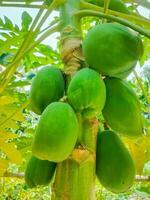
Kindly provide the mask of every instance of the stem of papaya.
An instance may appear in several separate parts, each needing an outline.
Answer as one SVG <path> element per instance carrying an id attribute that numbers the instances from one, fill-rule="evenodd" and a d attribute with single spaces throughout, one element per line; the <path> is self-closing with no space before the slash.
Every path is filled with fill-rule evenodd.
<path id="1" fill-rule="evenodd" d="M 59 164 L 58 164 L 56 173 L 55 182 L 53 186 L 52 200 L 85 200 L 95 200 L 95 164 L 96 158 L 95 152 L 96 146 L 96 140 L 98 128 L 98 121 L 94 119 L 92 120 L 83 120 L 82 123 L 82 146 L 80 145 L 76 148 L 75 148 L 70 157 L 66 160 Z"/>
<path id="2" fill-rule="evenodd" d="M 52 187 L 52 200 L 95 200 L 95 188 L 94 190 L 95 182 L 95 161 L 96 155 L 95 155 L 97 128 L 98 130 L 98 122 L 96 119 L 90 120 L 84 120 L 80 114 L 77 114 L 80 126 L 80 134 L 75 148 L 69 157 L 69 158 L 62 162 L 57 164 L 56 174 L 54 183 Z M 80 68 L 81 64 L 84 60 L 82 53 L 81 45 L 82 39 L 81 33 L 80 22 L 78 16 L 72 14 L 80 10 L 80 0 L 67 0 L 60 8 L 60 19 L 62 20 L 61 27 L 61 43 L 62 47 L 61 52 L 61 56 L 65 66 L 64 70 L 67 76 L 67 85 L 70 81 L 75 72 Z"/>
<path id="3" fill-rule="evenodd" d="M 105 1 L 104 2 L 104 13 L 107 14 L 108 12 L 109 5 L 111 0 L 107 0 Z M 104 18 L 102 19 L 102 23 L 104 23 L 108 21 L 106 20 L 108 19 Z"/>
<path id="4" fill-rule="evenodd" d="M 80 1 L 78 0 L 69 0 L 61 6 L 60 7 L 60 18 L 62 21 L 61 26 L 62 24 L 61 31 L 61 41 L 62 47 L 61 52 L 61 56 L 64 63 L 65 68 L 64 70 L 67 75 L 72 76 L 76 70 L 80 67 L 82 59 L 83 59 L 81 48 L 82 37 L 81 34 L 80 19 L 79 21 L 78 16 L 74 16 L 73 13 L 79 10 L 80 10 Z"/>

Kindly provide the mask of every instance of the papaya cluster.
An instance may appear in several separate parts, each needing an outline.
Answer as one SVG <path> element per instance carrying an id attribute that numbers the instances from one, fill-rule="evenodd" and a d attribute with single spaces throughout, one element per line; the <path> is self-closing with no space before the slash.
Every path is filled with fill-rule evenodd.
<path id="1" fill-rule="evenodd" d="M 128 150 L 122 141 L 120 136 L 123 135 L 130 137 L 139 137 L 142 133 L 142 125 L 140 105 L 136 95 L 125 79 L 133 70 L 136 64 L 143 54 L 143 47 L 141 38 L 137 33 L 126 27 L 120 24 L 113 22 L 97 25 L 90 29 L 84 39 L 82 47 L 87 66 L 77 71 L 73 76 L 67 86 L 64 74 L 60 69 L 53 66 L 46 66 L 39 71 L 33 79 L 30 94 L 30 103 L 32 111 L 41 116 L 40 117 L 35 133 L 32 146 L 32 154 L 27 166 L 25 175 L 27 183 L 29 187 L 35 187 L 39 185 L 47 185 L 52 181 L 58 163 L 63 161 L 68 158 L 76 147 L 80 142 L 80 137 L 82 129 L 79 120 L 79 115 L 84 119 L 89 120 L 103 115 L 106 124 L 109 130 L 100 131 L 97 138 L 96 159 L 96 174 L 102 185 L 109 190 L 115 193 L 123 192 L 127 190 L 133 183 L 135 175 L 135 167 L 134 162 Z M 121 1 L 113 0 L 114 3 L 119 2 L 123 3 Z M 109 5 L 113 8 L 113 3 Z M 124 7 L 125 11 L 128 8 Z"/>
<path id="2" fill-rule="evenodd" d="M 90 29 L 83 41 L 83 53 L 86 61 L 90 68 L 98 72 L 103 78 L 106 89 L 106 98 L 104 107 L 102 111 L 103 116 L 108 129 L 98 133 L 96 155 L 96 174 L 101 184 L 107 189 L 114 193 L 119 193 L 124 192 L 132 186 L 136 171 L 134 161 L 127 148 L 122 141 L 120 136 L 127 136 L 132 138 L 141 136 L 143 131 L 140 104 L 136 95 L 125 79 L 133 70 L 136 64 L 143 54 L 143 47 L 141 38 L 138 34 L 126 27 L 120 24 L 112 22 L 98 25 Z"/>

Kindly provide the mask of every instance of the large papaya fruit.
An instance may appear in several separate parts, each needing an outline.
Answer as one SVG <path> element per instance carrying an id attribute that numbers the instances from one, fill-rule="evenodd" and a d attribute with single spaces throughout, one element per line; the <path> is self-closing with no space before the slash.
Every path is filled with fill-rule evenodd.
<path id="1" fill-rule="evenodd" d="M 109 9 L 120 12 L 128 14 L 130 13 L 125 3 L 121 0 L 110 0 L 109 7 Z M 92 3 L 99 6 L 103 7 L 104 5 L 104 0 L 88 0 L 89 3 Z"/>
<path id="2" fill-rule="evenodd" d="M 41 160 L 32 155 L 28 162 L 25 173 L 25 180 L 28 186 L 31 188 L 41 185 L 45 186 L 49 184 L 53 177 L 55 171 L 56 165 L 56 163 L 47 161 L 48 160 Z"/>
<path id="3" fill-rule="evenodd" d="M 69 84 L 67 93 L 69 102 L 77 112 L 81 112 L 84 115 L 90 117 L 97 116 L 95 115 L 100 114 L 101 111 L 104 106 L 106 96 L 106 92 L 105 85 L 102 79 L 98 73 L 93 70 L 88 68 L 84 68 L 84 69 L 79 70 L 74 76 Z"/>
<path id="4" fill-rule="evenodd" d="M 59 100 L 64 94 L 64 83 L 63 76 L 59 68 L 47 66 L 39 71 L 33 80 L 31 87 L 30 96 L 30 104 L 33 111 L 38 114 L 41 114 L 46 107 L 46 106 L 52 102 Z"/>
<path id="5" fill-rule="evenodd" d="M 101 183 L 104 187 L 112 192 L 116 193 L 125 192 L 133 183 L 135 175 L 135 166 L 132 158 L 130 154 L 125 146 L 117 134 L 112 131 L 107 130 L 109 131 L 104 131 L 98 134 L 97 142 L 96 161 L 96 172 L 97 176 Z"/>
<path id="6" fill-rule="evenodd" d="M 142 124 L 141 115 L 140 104 L 138 100 L 138 99 L 133 91 L 125 81 L 121 79 L 117 78 L 107 78 L 105 79 L 106 91 L 106 102 L 104 108 L 102 112 L 105 119 L 109 126 L 116 131 L 125 135 L 135 137 L 133 136 L 138 136 L 142 134 Z"/>
<path id="7" fill-rule="evenodd" d="M 72 151 L 76 143 L 79 131 L 79 126 L 77 118 L 73 110 L 69 104 L 60 102 L 55 102 L 53 103 L 52 103 L 48 106 L 46 108 L 42 114 L 36 130 L 35 136 L 33 142 L 32 148 L 33 154 L 34 155 L 40 159 L 45 160 L 47 160 L 55 162 L 59 162 L 66 159 Z"/>
<path id="8" fill-rule="evenodd" d="M 128 70 L 123 72 L 123 73 L 116 74 L 115 77 L 119 78 L 124 79 L 129 76 L 134 69 L 134 66 L 132 67 Z"/>
<path id="9" fill-rule="evenodd" d="M 90 30 L 89 31 L 85 37 L 83 43 L 83 53 L 87 62 L 89 66 L 102 74 L 115 77 L 116 75 L 127 71 L 136 65 L 137 61 L 139 60 L 142 55 L 143 51 L 143 46 L 140 38 L 136 33 L 132 31 L 128 28 L 120 24 L 116 23 L 104 23 L 106 24 L 97 25 Z"/>

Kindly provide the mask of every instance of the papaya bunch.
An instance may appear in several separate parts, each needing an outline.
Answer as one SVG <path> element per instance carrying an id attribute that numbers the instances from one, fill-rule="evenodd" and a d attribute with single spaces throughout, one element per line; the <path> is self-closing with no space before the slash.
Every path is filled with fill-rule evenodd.
<path id="1" fill-rule="evenodd" d="M 35 177 L 39 173 L 33 170 L 34 168 L 40 171 L 42 164 L 44 169 L 48 164 L 49 168 L 59 162 L 62 162 L 70 156 L 78 142 L 81 129 L 78 118 L 79 112 L 83 117 L 89 118 L 97 116 L 101 113 L 105 103 L 106 95 L 106 90 L 104 82 L 100 76 L 97 72 L 93 70 L 88 68 L 84 68 L 77 72 L 71 81 L 65 93 L 65 79 L 63 74 L 61 70 L 52 66 L 48 66 L 41 69 L 36 75 L 33 79 L 31 87 L 30 96 L 30 104 L 32 111 L 37 114 L 41 115 L 36 129 L 32 145 L 32 156 L 28 163 L 26 171 L 26 181 L 29 186 L 32 187 L 39 185 L 46 185 L 51 178 L 55 172 L 55 167 L 52 171 L 49 179 L 44 181 L 39 178 L 37 182 Z M 67 103 L 62 101 L 63 97 L 66 93 L 68 97 Z M 93 91 L 93 95 L 89 95 L 89 91 Z"/>
<path id="2" fill-rule="evenodd" d="M 83 41 L 83 53 L 86 61 L 91 69 L 93 69 L 103 76 L 106 89 L 106 101 L 102 113 L 109 130 L 99 132 L 97 139 L 96 164 L 96 173 L 98 178 L 103 186 L 112 192 L 117 193 L 126 191 L 133 183 L 135 175 L 135 163 L 131 155 L 120 136 L 125 136 L 133 138 L 142 136 L 143 130 L 141 112 L 140 104 L 136 95 L 128 83 L 124 80 L 133 70 L 143 53 L 143 46 L 142 41 L 139 35 L 130 29 L 117 23 L 104 23 L 106 24 L 97 25 L 89 30 Z"/>
<path id="3" fill-rule="evenodd" d="M 48 66 L 41 69 L 34 78 L 32 82 L 30 94 L 30 101 L 31 109 L 37 114 L 41 115 L 34 136 L 32 147 L 33 158 L 29 162 L 26 172 L 26 182 L 33 187 L 39 185 L 45 185 L 49 183 L 54 175 L 57 163 L 61 162 L 70 157 L 75 148 L 85 143 L 81 140 L 88 141 L 89 132 L 86 130 L 88 136 L 84 136 L 82 130 L 83 122 L 96 118 L 99 119 L 102 114 L 109 130 L 98 132 L 96 152 L 96 174 L 102 185 L 112 192 L 117 193 L 126 191 L 133 183 L 135 175 L 135 165 L 130 153 L 119 136 L 124 135 L 132 138 L 141 136 L 143 129 L 142 124 L 140 104 L 136 95 L 124 79 L 131 73 L 143 53 L 143 47 L 141 38 L 138 34 L 126 27 L 117 23 L 104 23 L 106 24 L 97 25 L 89 30 L 83 41 L 83 52 L 87 65 L 75 73 L 67 85 L 62 71 L 58 68 L 52 66 Z M 36 180 L 36 177 L 43 166 L 47 175 L 47 179 L 42 179 Z M 37 171 L 33 170 L 35 164 Z M 94 148 L 89 145 L 89 148 Z M 50 167 L 51 170 L 46 170 Z"/>
<path id="4" fill-rule="evenodd" d="M 64 96 L 65 84 L 64 76 L 61 70 L 55 67 L 51 66 L 47 66 L 42 69 L 37 73 L 32 82 L 30 94 L 30 104 L 32 111 L 41 116 L 35 132 L 35 134 L 32 146 L 32 152 L 33 154 L 28 162 L 25 174 L 25 178 L 26 182 L 29 187 L 35 187 L 41 185 L 46 185 L 50 183 L 55 173 L 56 163 L 66 159 L 72 151 L 74 147 L 77 140 L 79 129 L 78 121 L 75 113 L 70 105 L 66 103 L 58 101 Z"/>
<path id="5" fill-rule="evenodd" d="M 51 162 L 60 162 L 68 158 L 75 146 L 80 132 L 79 122 L 77 116 L 80 112 L 84 117 L 90 118 L 94 116 L 98 116 L 101 112 L 104 106 L 106 97 L 106 91 L 104 82 L 97 72 L 91 69 L 87 68 L 82 69 L 75 74 L 70 83 L 67 90 L 68 102 L 58 101 L 64 96 L 65 92 L 65 81 L 63 77 L 62 73 L 58 68 L 50 67 L 46 67 L 39 71 L 33 80 L 31 88 L 30 97 L 30 103 L 32 110 L 36 113 L 41 115 L 38 125 L 36 129 L 35 136 L 33 141 L 32 150 L 33 154 L 39 159 L 43 160 L 47 160 Z M 89 91 L 93 91 L 93 95 L 89 95 Z"/>

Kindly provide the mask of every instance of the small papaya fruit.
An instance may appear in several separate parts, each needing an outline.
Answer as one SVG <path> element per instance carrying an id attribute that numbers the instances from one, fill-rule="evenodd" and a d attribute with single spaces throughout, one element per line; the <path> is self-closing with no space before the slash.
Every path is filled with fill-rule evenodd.
<path id="1" fill-rule="evenodd" d="M 36 130 L 34 139 L 33 140 L 32 151 L 35 156 L 42 160 L 48 160 L 54 162 L 60 162 L 66 159 L 71 153 L 76 143 L 79 131 L 79 124 L 76 115 L 73 110 L 71 106 L 69 104 L 60 102 L 54 102 L 49 105 L 46 108 L 42 114 Z"/>
<path id="2" fill-rule="evenodd" d="M 141 57 L 143 53 L 143 47 L 142 42 L 139 36 L 133 31 L 132 31 L 128 28 L 127 27 L 117 23 L 106 23 L 104 24 L 96 25 L 88 32 L 83 41 L 83 53 L 85 57 L 85 59 L 91 68 L 97 71 L 102 74 L 110 76 L 116 76 L 116 74 L 123 73 L 127 71 L 136 65 L 137 62 Z"/>
<path id="3" fill-rule="evenodd" d="M 52 66 L 47 66 L 39 71 L 34 78 L 32 82 L 30 94 L 30 102 L 31 108 L 35 113 L 40 114 L 41 114 L 46 107 L 46 106 L 52 102 L 59 100 L 64 94 L 64 81 L 63 76 L 60 69 L 57 68 Z"/>
<path id="4" fill-rule="evenodd" d="M 25 180 L 28 186 L 31 188 L 42 185 L 43 186 L 45 186 L 49 184 L 53 177 L 55 172 L 56 164 L 57 163 L 46 161 L 48 160 L 41 160 L 32 155 L 28 162 L 25 172 Z"/>
<path id="5" fill-rule="evenodd" d="M 128 150 L 119 137 L 115 132 L 107 130 L 99 133 L 97 139 L 96 161 L 96 173 L 98 178 L 103 186 L 107 189 L 114 193 L 118 193 L 125 192 L 133 183 L 135 175 L 135 166 L 132 158 Z"/>
<path id="6" fill-rule="evenodd" d="M 132 89 L 129 86 L 126 81 L 123 80 L 118 78 L 107 78 L 104 80 L 106 87 L 106 102 L 104 108 L 102 112 L 105 119 L 109 126 L 116 131 L 125 135 L 132 137 L 136 136 L 140 136 L 142 133 L 142 122 L 141 115 L 140 104 L 136 95 Z"/>
<path id="7" fill-rule="evenodd" d="M 102 109 L 104 106 L 106 96 L 106 92 L 105 85 L 101 77 L 98 73 L 91 69 L 87 68 L 83 68 L 76 73 L 70 82 L 67 93 L 69 102 L 76 111 L 81 113 L 86 116 L 91 117 L 95 116 L 101 113 Z"/>

